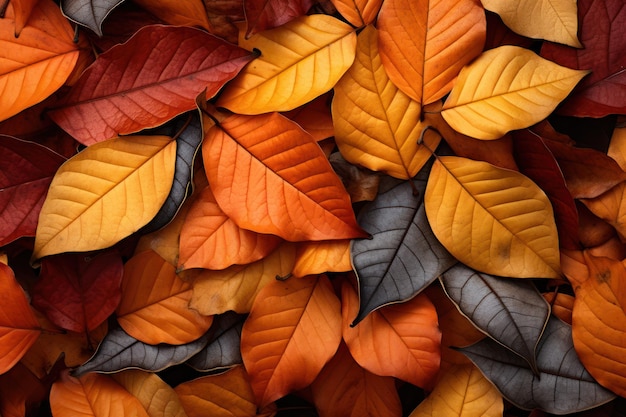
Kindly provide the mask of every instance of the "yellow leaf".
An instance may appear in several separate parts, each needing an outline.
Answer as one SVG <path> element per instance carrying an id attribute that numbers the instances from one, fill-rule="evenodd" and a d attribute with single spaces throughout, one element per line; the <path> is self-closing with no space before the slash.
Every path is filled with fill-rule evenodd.
<path id="1" fill-rule="evenodd" d="M 382 171 L 397 178 L 408 179 L 414 176 L 431 156 L 430 152 L 416 141 L 424 127 L 419 123 L 415 123 L 420 119 L 421 104 L 407 96 L 391 82 L 382 64 L 378 49 L 378 31 L 372 26 L 368 26 L 359 35 L 357 41 L 357 54 L 354 63 L 335 87 L 332 108 L 336 142 L 342 155 L 348 161 L 375 171 Z M 436 148 L 440 139 L 438 135 L 428 135 L 426 144 L 432 149 Z"/>
<path id="2" fill-rule="evenodd" d="M 254 35 L 245 46 L 249 48 L 255 48 L 261 51 L 261 56 L 252 61 L 224 90 L 217 105 L 240 114 L 258 114 L 275 111 L 288 111 L 306 103 L 331 89 L 351 65 L 355 57 L 356 36 L 351 26 L 331 16 L 319 14 L 297 18 L 277 28 Z"/>
<path id="3" fill-rule="evenodd" d="M 139 401 L 147 412 L 150 417 L 187 417 L 180 400 L 175 391 L 155 374 L 139 370 L 125 370 L 121 372 L 113 374 L 112 378 L 123 387 Z"/>
<path id="4" fill-rule="evenodd" d="M 556 42 L 579 48 L 583 46 L 577 38 L 578 26 L 577 1 L 573 0 L 481 0 L 484 8 L 498 14 L 509 28 L 523 36 Z"/>
<path id="5" fill-rule="evenodd" d="M 409 417 L 432 417 L 445 416 L 468 417 L 502 417 L 504 409 L 502 397 L 497 390 L 481 373 L 473 364 L 454 365 L 446 370 L 429 396 L 411 413 Z"/>
<path id="6" fill-rule="evenodd" d="M 449 96 L 443 106 L 442 115 L 448 124 L 460 133 L 479 139 L 498 139 L 511 130 L 528 127 L 546 118 L 588 72 L 566 68 L 540 57 L 528 49 L 507 45 L 484 52 L 461 71 Z"/>
<path id="7" fill-rule="evenodd" d="M 518 278 L 560 278 L 560 265 L 558 239 L 552 206 L 544 192 L 528 178 L 518 172 L 496 167 L 488 163 L 459 157 L 447 156 L 438 158 L 433 165 L 427 186 L 424 199 L 427 217 L 435 235 L 448 251 L 460 261 L 474 269 L 490 274 Z"/>
<path id="8" fill-rule="evenodd" d="M 336 241 L 314 241 L 302 242 L 297 244 L 296 258 L 292 273 L 295 276 L 300 277 L 328 272 L 345 272 L 353 270 L 350 258 L 350 240 L 338 240 Z"/>
<path id="9" fill-rule="evenodd" d="M 290 243 L 284 243 L 267 257 L 247 265 L 235 265 L 223 270 L 214 271 L 210 270 L 192 270 L 184 271 L 184 277 L 192 282 L 193 292 L 190 307 L 205 315 L 220 314 L 230 310 L 240 313 L 245 313 L 249 312 L 255 297 L 266 284 L 274 280 L 278 276 L 286 276 L 292 272 L 295 259 L 295 245 Z"/>
<path id="10" fill-rule="evenodd" d="M 138 230 L 154 217 L 168 196 L 173 180 L 176 155 L 176 142 L 166 136 L 131 136 L 122 138 L 116 138 L 90 146 L 69 160 L 59 168 L 51 184 L 40 214 L 36 235 L 33 260 L 49 255 L 72 251 L 78 252 L 107 248 Z"/>

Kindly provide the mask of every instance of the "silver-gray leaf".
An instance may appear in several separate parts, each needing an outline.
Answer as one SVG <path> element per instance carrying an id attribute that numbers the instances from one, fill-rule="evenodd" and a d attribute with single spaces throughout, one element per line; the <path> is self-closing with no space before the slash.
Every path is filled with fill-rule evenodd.
<path id="1" fill-rule="evenodd" d="M 74 22 L 87 27 L 95 32 L 101 38 L 103 34 L 101 28 L 103 22 L 113 9 L 125 1 L 123 0 L 62 0 L 61 5 L 61 10 L 65 16 Z"/>
<path id="2" fill-rule="evenodd" d="M 187 364 L 199 371 L 204 372 L 227 368 L 243 363 L 240 348 L 241 332 L 246 315 L 235 313 L 231 311 L 222 314 L 216 315 L 209 333 L 211 337 L 206 347 L 199 352 L 187 361 Z"/>

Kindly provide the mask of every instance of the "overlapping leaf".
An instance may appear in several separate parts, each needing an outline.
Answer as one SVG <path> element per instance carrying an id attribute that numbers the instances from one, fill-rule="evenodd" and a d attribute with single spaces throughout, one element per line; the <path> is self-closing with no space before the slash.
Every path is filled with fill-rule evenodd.
<path id="1" fill-rule="evenodd" d="M 313 4 L 313 0 L 250 0 L 243 3 L 246 17 L 246 38 L 257 33 L 280 26 L 298 17 L 306 14 Z"/>
<path id="2" fill-rule="evenodd" d="M 258 405 L 264 406 L 292 391 L 306 387 L 313 382 L 326 363 L 332 358 L 341 340 L 341 322 L 340 303 L 334 293 L 329 280 L 324 275 L 319 277 L 293 278 L 284 282 L 276 280 L 266 286 L 259 294 L 243 327 L 241 342 L 241 351 L 244 364 L 251 378 L 251 383 Z M 294 364 L 297 364 L 298 371 L 294 373 Z"/>
<path id="3" fill-rule="evenodd" d="M 199 371 L 213 371 L 219 369 L 229 368 L 242 363 L 240 348 L 241 333 L 244 321 L 246 316 L 229 311 L 225 313 L 215 316 L 213 324 L 210 330 L 210 339 L 206 346 L 199 352 L 189 359 L 186 363 Z"/>
<path id="4" fill-rule="evenodd" d="M 50 183 L 55 172 L 65 160 L 62 156 L 45 147 L 32 142 L 23 141 L 9 136 L 0 135 L 0 148 L 2 156 L 0 163 L 0 244 L 1 247 L 22 236 L 34 236 L 36 230 L 39 213 Z"/>
<path id="5" fill-rule="evenodd" d="M 544 59 L 527 49 L 515 46 L 506 45 L 485 52 L 477 59 L 463 69 L 442 110 L 442 117 L 456 130 L 473 138 L 484 139 L 497 139 L 509 131 L 528 127 L 546 118 L 588 72 L 566 68 Z"/>
<path id="6" fill-rule="evenodd" d="M 15 36 L 16 38 L 20 36 L 22 30 L 27 23 L 32 13 L 35 9 L 40 0 L 15 0 L 10 2 L 12 4 L 15 17 Z M 6 1 L 3 6 L 6 7 Z"/>
<path id="7" fill-rule="evenodd" d="M 50 116 L 65 130 L 82 143 L 88 145 L 108 139 L 118 134 L 126 134 L 157 126 L 188 110 L 195 109 L 195 97 L 206 88 L 209 99 L 229 80 L 234 77 L 253 56 L 246 51 L 207 33 L 193 28 L 155 25 L 142 28 L 126 43 L 114 47 L 99 56 L 95 63 L 86 70 L 59 107 L 50 112 Z"/>
<path id="8" fill-rule="evenodd" d="M 95 32 L 99 36 L 103 35 L 101 26 L 104 20 L 114 8 L 121 4 L 124 0 L 106 0 L 97 2 L 81 0 L 61 0 L 61 9 L 64 15 L 68 17 L 72 21 L 87 27 Z"/>
<path id="9" fill-rule="evenodd" d="M 239 114 L 257 114 L 275 111 L 287 111 L 304 104 L 331 89 L 351 65 L 355 57 L 356 36 L 351 26 L 331 16 L 319 14 L 297 18 L 277 28 L 255 35 L 246 42 L 245 47 L 261 50 L 261 56 L 254 60 L 254 64 L 247 66 L 223 91 L 217 104 Z"/>
<path id="10" fill-rule="evenodd" d="M 417 142 L 424 126 L 416 122 L 420 117 L 421 103 L 412 99 L 393 84 L 387 75 L 378 52 L 378 31 L 372 26 L 367 26 L 357 37 L 357 54 L 353 64 L 348 71 L 335 86 L 332 108 L 336 142 L 342 154 L 349 162 L 377 171 L 382 171 L 397 178 L 408 179 L 414 177 L 431 155 L 430 150 Z M 434 136 L 434 140 L 428 140 L 426 144 L 430 149 L 436 149 L 440 136 Z"/>
<path id="11" fill-rule="evenodd" d="M 150 417 L 187 417 L 181 402 L 176 393 L 171 387 L 155 374 L 139 370 L 126 370 L 115 374 L 111 377 L 139 401 Z"/>
<path id="12" fill-rule="evenodd" d="M 375 201 L 370 204 L 361 211 L 358 218 L 361 226 L 372 234 L 372 239 L 353 240 L 351 250 L 352 262 L 358 276 L 359 286 L 360 307 L 358 315 L 353 319 L 355 324 L 362 320 L 368 313 L 384 305 L 406 301 L 413 297 L 431 283 L 444 271 L 457 262 L 437 240 L 429 226 L 423 202 L 427 171 L 426 170 L 412 183 L 419 195 L 415 195 L 409 182 L 398 183 L 387 191 L 379 193 Z"/>
<path id="13" fill-rule="evenodd" d="M 122 328 L 116 327 L 110 330 L 99 346 L 95 354 L 85 363 L 73 370 L 73 375 L 78 376 L 91 372 L 111 373 L 130 368 L 136 368 L 156 372 L 184 362 L 200 351 L 208 342 L 208 334 L 190 343 L 181 345 L 170 345 L 166 344 L 152 345 L 144 343 L 127 334 Z"/>
<path id="14" fill-rule="evenodd" d="M 461 264 L 457 264 L 442 275 L 440 279 L 447 294 L 463 314 L 467 316 L 477 327 L 497 341 L 526 360 L 534 371 L 538 371 L 535 356 L 536 347 L 542 334 L 550 313 L 550 307 L 533 284 L 527 281 L 518 281 L 479 273 Z"/>
<path id="15" fill-rule="evenodd" d="M 473 269 L 493 275 L 521 278 L 560 278 L 558 238 L 552 207 L 544 192 L 534 183 L 518 172 L 499 168 L 487 163 L 453 156 L 443 156 L 436 160 L 431 171 L 424 199 L 428 220 L 436 237 L 454 257 Z"/>
<path id="16" fill-rule="evenodd" d="M 41 211 L 37 229 L 33 259 L 68 251 L 89 251 L 108 247 L 141 228 L 155 216 L 166 199 L 172 186 L 176 154 L 176 142 L 165 136 L 136 136 L 109 140 L 89 147 L 66 162 L 56 173 Z"/>
<path id="17" fill-rule="evenodd" d="M 122 295 L 120 303 L 116 310 L 119 324 L 129 334 L 145 343 L 154 344 L 164 343 L 173 344 L 185 344 L 197 339 L 206 333 L 212 322 L 212 317 L 200 315 L 197 311 L 188 308 L 192 293 L 191 285 L 177 276 L 174 266 L 168 263 L 156 253 L 152 251 L 145 251 L 134 256 L 124 266 L 124 276 L 122 282 Z"/>
<path id="18" fill-rule="evenodd" d="M 373 23 L 377 16 L 382 4 L 382 0 L 331 0 L 339 13 L 349 22 L 356 27 L 362 27 Z"/>
<path id="19" fill-rule="evenodd" d="M 313 138 L 292 121 L 276 113 L 256 116 L 231 115 L 209 130 L 204 142 L 202 150 L 206 173 L 216 200 L 222 210 L 240 227 L 261 233 L 274 234 L 291 241 L 340 239 L 362 237 L 366 235 L 357 225 L 348 194 L 323 153 Z"/>
<path id="20" fill-rule="evenodd" d="M 578 358 L 572 342 L 572 330 L 570 326 L 554 317 L 551 316 L 537 349 L 537 365 L 539 374 L 535 375 L 524 360 L 496 342 L 487 338 L 469 347 L 461 349 L 498 388 L 507 399 L 517 406 L 524 409 L 539 409 L 555 414 L 567 414 L 595 407 L 613 399 L 615 395 L 602 387 L 591 377 Z"/>
<path id="21" fill-rule="evenodd" d="M 4 18 L 0 19 L 0 40 L 2 47 L 0 54 L 0 120 L 4 120 L 43 100 L 61 87 L 70 75 L 78 59 L 80 45 L 73 41 L 73 31 L 70 24 L 62 15 L 59 8 L 54 2 L 42 1 L 32 12 L 29 18 L 30 24 L 16 37 L 16 23 L 12 3 L 8 6 Z"/>
<path id="22" fill-rule="evenodd" d="M 453 81 L 463 66 L 480 54 L 484 45 L 486 28 L 484 10 L 476 0 L 423 0 L 408 2 L 401 0 L 389 0 L 384 2 L 378 17 L 377 24 L 380 31 L 380 53 L 383 64 L 393 83 L 405 93 L 418 102 L 424 104 L 435 102 L 449 92 Z"/>
<path id="23" fill-rule="evenodd" d="M 350 255 L 350 240 L 336 240 L 337 241 L 302 242 L 297 245 L 296 258 L 292 273 L 295 276 L 300 277 L 328 272 L 343 272 L 352 271 L 352 267 Z"/>

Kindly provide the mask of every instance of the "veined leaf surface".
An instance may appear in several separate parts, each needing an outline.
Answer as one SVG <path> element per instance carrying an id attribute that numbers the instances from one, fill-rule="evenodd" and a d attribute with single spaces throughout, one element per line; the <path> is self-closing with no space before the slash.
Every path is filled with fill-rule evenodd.
<path id="1" fill-rule="evenodd" d="M 360 27 L 371 24 L 375 21 L 383 1 L 381 0 L 331 0 L 339 13 L 349 22 L 356 27 Z"/>
<path id="2" fill-rule="evenodd" d="M 72 21 L 87 27 L 95 32 L 98 36 L 102 37 L 103 33 L 101 27 L 104 20 L 114 8 L 121 4 L 124 0 L 109 0 L 94 2 L 95 1 L 73 0 L 61 0 L 61 8 L 64 14 Z"/>
<path id="3" fill-rule="evenodd" d="M 526 177 L 515 171 L 499 168 L 487 163 L 453 156 L 442 156 L 435 161 L 430 174 L 424 198 L 427 217 L 435 236 L 452 255 L 463 263 L 476 270 L 494 275 L 522 278 L 560 278 L 558 236 L 551 204 L 542 190 Z"/>
<path id="4" fill-rule="evenodd" d="M 257 114 L 275 111 L 288 111 L 306 103 L 331 89 L 355 60 L 356 34 L 351 26 L 331 16 L 319 14 L 297 18 L 277 28 L 255 35 L 246 43 L 246 47 L 261 50 L 261 56 L 257 58 L 240 73 L 223 91 L 217 104 L 239 114 Z"/>
<path id="5" fill-rule="evenodd" d="M 186 363 L 195 369 L 202 372 L 221 370 L 235 366 L 242 363 L 240 347 L 241 333 L 246 316 L 229 311 L 215 316 L 212 326 L 209 331 L 211 336 L 209 341 L 205 347 L 199 352 L 189 359 Z"/>
<path id="6" fill-rule="evenodd" d="M 33 260 L 49 255 L 70 251 L 86 251 L 106 248 L 138 230 L 154 217 L 168 196 L 173 181 L 176 153 L 176 142 L 166 136 L 136 136 L 132 137 L 116 138 L 88 147 L 61 166 L 53 179 L 41 211 L 36 236 Z"/>

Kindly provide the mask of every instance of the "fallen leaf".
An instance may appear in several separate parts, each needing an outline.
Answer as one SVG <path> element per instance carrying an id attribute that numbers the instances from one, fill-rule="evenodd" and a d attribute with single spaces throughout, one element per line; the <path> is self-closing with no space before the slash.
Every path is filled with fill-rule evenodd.
<path id="1" fill-rule="evenodd" d="M 293 268 L 292 275 L 298 277 L 303 277 L 307 275 L 314 275 L 329 272 L 343 272 L 352 271 L 352 266 L 350 256 L 350 240 L 338 240 L 336 241 L 302 242 L 297 244 L 295 263 Z"/>
<path id="2" fill-rule="evenodd" d="M 19 37 L 23 28 L 27 24 L 34 9 L 38 6 L 39 0 L 14 0 L 10 2 L 13 6 L 15 17 L 15 38 Z"/>
<path id="3" fill-rule="evenodd" d="M 113 9 L 121 4 L 124 0 L 109 0 L 101 1 L 95 4 L 91 1 L 81 0 L 61 0 L 61 9 L 63 13 L 67 18 L 76 23 L 87 27 L 93 31 L 102 38 L 103 34 L 101 27 L 104 20 L 111 12 Z"/>
<path id="4" fill-rule="evenodd" d="M 551 307 L 551 313 L 566 323 L 570 325 L 572 324 L 572 313 L 573 307 L 575 300 L 574 296 L 560 292 L 547 292 L 542 294 Z"/>
<path id="5" fill-rule="evenodd" d="M 111 377 L 139 401 L 150 417 L 187 417 L 181 402 L 176 393 L 171 387 L 155 374 L 139 370 L 126 370 L 115 374 Z"/>
<path id="6" fill-rule="evenodd" d="M 246 37 L 248 38 L 256 33 L 275 28 L 285 24 L 290 21 L 300 16 L 306 15 L 308 11 L 315 2 L 312 0 L 249 0 L 244 2 L 244 7 L 246 19 Z"/>
<path id="7" fill-rule="evenodd" d="M 191 0 L 182 2 L 174 0 L 132 0 L 136 3 L 160 19 L 172 25 L 193 27 L 195 26 L 204 28 L 210 30 L 211 26 L 202 0 Z"/>
<path id="8" fill-rule="evenodd" d="M 330 0 L 340 14 L 351 24 L 356 27 L 362 27 L 374 23 L 383 2 L 382 0 Z"/>
<path id="9" fill-rule="evenodd" d="M 246 316 L 229 311 L 215 316 L 212 326 L 209 331 L 211 336 L 209 341 L 203 349 L 185 362 L 190 366 L 199 371 L 203 372 L 227 369 L 242 363 L 240 347 L 241 332 Z"/>
<path id="10" fill-rule="evenodd" d="M 331 92 L 318 97 L 311 101 L 290 111 L 282 113 L 283 115 L 296 122 L 318 142 L 324 139 L 334 136 L 334 132 L 333 121 L 330 108 L 332 97 Z"/>
<path id="11" fill-rule="evenodd" d="M 16 417 L 25 416 L 27 412 L 26 410 L 36 404 L 46 400 L 48 396 L 48 390 L 42 381 L 30 372 L 27 367 L 18 362 L 14 367 L 4 374 L 0 375 L 0 390 L 3 394 L 0 398 L 0 414 L 5 417 Z"/>

